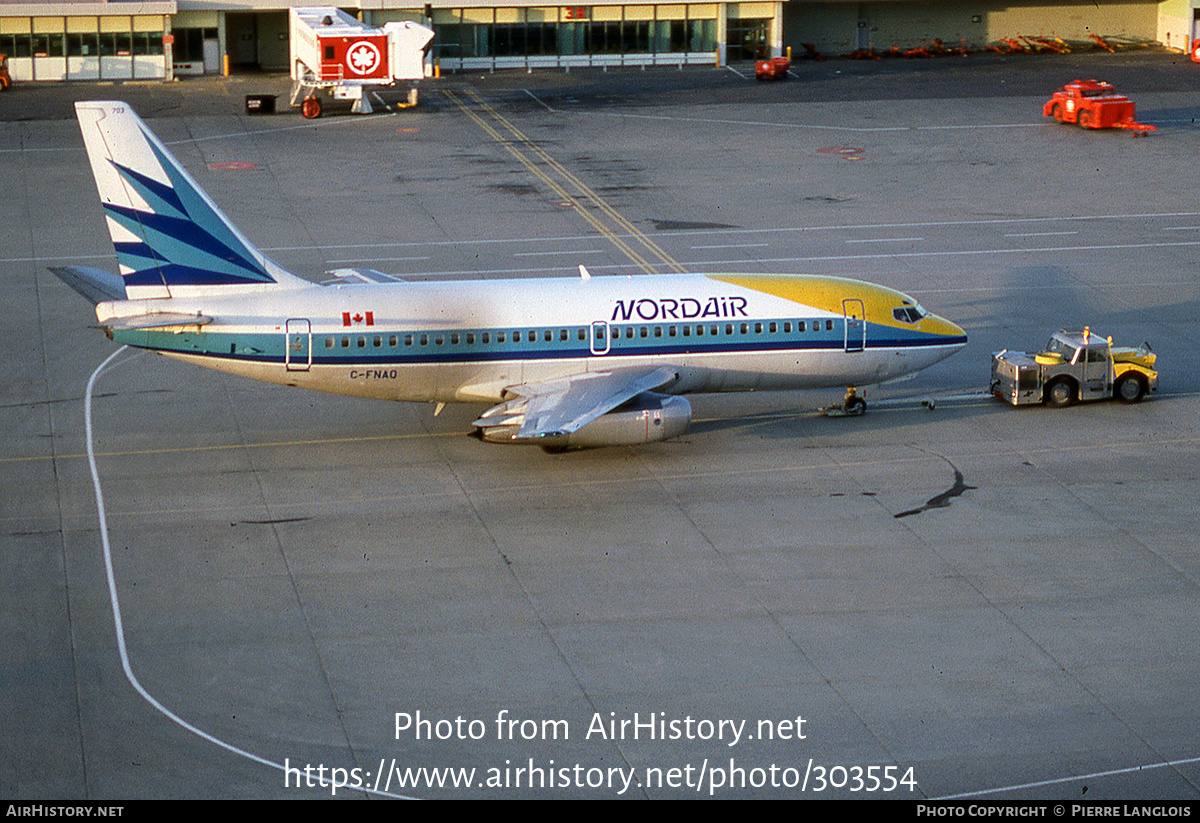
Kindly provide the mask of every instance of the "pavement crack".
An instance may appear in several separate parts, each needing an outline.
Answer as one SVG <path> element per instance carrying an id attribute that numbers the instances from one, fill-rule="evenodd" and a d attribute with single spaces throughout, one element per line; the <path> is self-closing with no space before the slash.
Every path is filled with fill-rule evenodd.
<path id="1" fill-rule="evenodd" d="M 936 454 L 954 470 L 955 482 L 952 487 L 928 500 L 923 506 L 895 514 L 896 519 L 918 514 L 933 508 L 941 508 L 948 507 L 953 499 L 968 490 L 972 490 L 978 488 L 966 484 L 963 473 L 944 455 Z"/>

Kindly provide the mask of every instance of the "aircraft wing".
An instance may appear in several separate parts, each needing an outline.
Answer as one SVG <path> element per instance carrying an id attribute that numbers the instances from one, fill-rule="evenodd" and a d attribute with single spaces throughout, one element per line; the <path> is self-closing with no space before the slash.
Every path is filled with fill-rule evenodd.
<path id="1" fill-rule="evenodd" d="M 472 425 L 482 428 L 509 425 L 518 426 L 514 440 L 525 441 L 570 434 L 638 395 L 664 386 L 678 379 L 678 371 L 673 367 L 616 370 L 612 372 L 584 373 L 559 380 L 515 386 L 509 390 L 518 396 L 489 409 Z"/>

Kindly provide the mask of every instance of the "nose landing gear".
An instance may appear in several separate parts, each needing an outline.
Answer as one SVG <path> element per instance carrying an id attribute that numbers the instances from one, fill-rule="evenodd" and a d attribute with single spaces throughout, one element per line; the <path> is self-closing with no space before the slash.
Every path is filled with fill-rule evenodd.
<path id="1" fill-rule="evenodd" d="M 863 414 L 866 410 L 867 404 L 865 399 L 857 394 L 855 386 L 847 387 L 845 398 L 842 406 L 838 407 L 829 407 L 822 410 L 826 416 L 834 417 L 839 416 L 858 416 Z"/>

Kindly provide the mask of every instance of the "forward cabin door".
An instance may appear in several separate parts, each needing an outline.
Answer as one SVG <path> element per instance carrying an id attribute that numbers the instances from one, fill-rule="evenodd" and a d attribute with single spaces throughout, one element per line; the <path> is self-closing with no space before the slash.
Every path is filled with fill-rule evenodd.
<path id="1" fill-rule="evenodd" d="M 843 299 L 844 323 L 844 348 L 846 352 L 859 352 L 864 351 L 866 339 L 866 331 L 865 308 L 862 299 Z"/>

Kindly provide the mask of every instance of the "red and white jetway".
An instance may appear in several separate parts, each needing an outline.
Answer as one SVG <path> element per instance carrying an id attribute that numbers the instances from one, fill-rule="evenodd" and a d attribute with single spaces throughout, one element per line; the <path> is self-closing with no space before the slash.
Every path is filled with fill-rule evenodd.
<path id="1" fill-rule="evenodd" d="M 318 117 L 321 112 L 320 92 L 324 91 L 336 99 L 353 101 L 352 112 L 371 113 L 371 107 L 366 92 L 369 87 L 393 85 L 406 81 L 410 86 L 408 103 L 415 106 L 417 94 L 415 82 L 426 76 L 425 50 L 434 37 L 433 29 L 410 21 L 390 22 L 379 28 L 368 26 L 338 8 L 332 7 L 290 8 L 289 15 L 291 74 L 293 82 L 291 105 L 301 107 L 305 117 Z"/>

